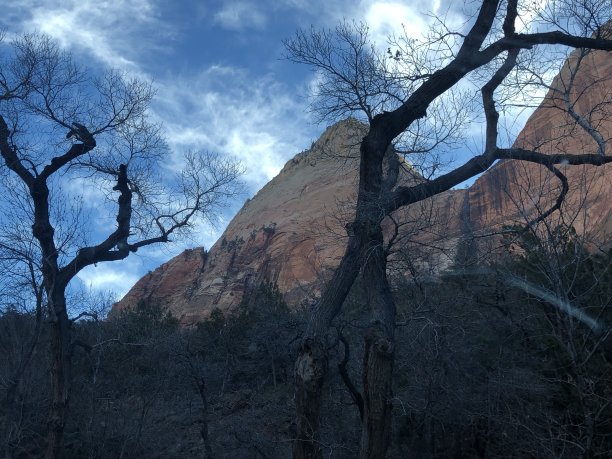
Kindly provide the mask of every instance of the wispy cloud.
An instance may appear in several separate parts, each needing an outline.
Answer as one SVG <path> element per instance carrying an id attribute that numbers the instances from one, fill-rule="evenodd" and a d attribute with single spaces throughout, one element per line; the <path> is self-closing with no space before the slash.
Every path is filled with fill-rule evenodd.
<path id="1" fill-rule="evenodd" d="M 256 3 L 243 1 L 228 1 L 223 5 L 221 9 L 214 14 L 214 21 L 224 28 L 235 31 L 243 31 L 249 29 L 262 29 L 266 26 L 267 20 L 266 15 L 258 8 Z"/>
<path id="2" fill-rule="evenodd" d="M 356 2 L 347 0 L 326 1 L 316 0 L 311 1 L 301 0 L 283 0 L 276 2 L 285 8 L 298 9 L 312 17 L 316 14 L 316 22 L 320 27 L 332 28 L 342 21 L 362 21 L 368 24 L 370 31 L 370 36 L 380 48 L 386 47 L 389 35 L 401 35 L 405 33 L 412 38 L 420 37 L 427 32 L 428 28 L 434 20 L 432 14 L 443 14 L 448 21 L 449 5 L 444 5 L 442 0 L 435 0 L 431 2 L 423 2 L 415 0 L 402 1 L 398 0 L 361 0 Z M 310 23 L 300 25 L 307 28 Z"/>
<path id="3" fill-rule="evenodd" d="M 137 61 L 145 50 L 150 52 L 157 47 L 160 35 L 172 33 L 157 16 L 157 11 L 153 0 L 116 0 L 112 2 L 102 2 L 95 0 L 9 0 L 3 3 L 3 10 L 7 11 L 5 22 L 0 18 L 0 23 L 6 28 L 14 28 L 17 23 L 20 32 L 38 31 L 47 34 L 59 42 L 63 47 L 86 52 L 106 65 L 117 68 L 134 70 L 137 66 Z"/>
<path id="4" fill-rule="evenodd" d="M 364 20 L 370 27 L 374 41 L 380 45 L 384 45 L 389 34 L 403 34 L 404 32 L 412 38 L 417 38 L 423 35 L 427 28 L 427 24 L 425 20 L 425 16 L 405 2 L 373 2 L 367 9 L 364 16 Z"/>
<path id="5" fill-rule="evenodd" d="M 291 89 L 267 76 L 255 78 L 246 69 L 212 66 L 196 74 L 176 77 L 162 84 L 164 90 L 158 94 L 155 110 L 165 124 L 170 145 L 176 150 L 210 150 L 237 158 L 245 165 L 247 173 L 245 179 L 253 192 L 277 174 L 286 161 L 299 151 L 305 148 L 314 135 L 314 130 L 304 110 L 304 106 Z"/>
<path id="6" fill-rule="evenodd" d="M 96 291 L 111 291 L 119 297 L 123 297 L 142 275 L 144 266 L 143 260 L 137 257 L 131 257 L 120 262 L 110 263 L 102 263 L 87 267 L 78 274 L 78 278 L 86 288 Z"/>

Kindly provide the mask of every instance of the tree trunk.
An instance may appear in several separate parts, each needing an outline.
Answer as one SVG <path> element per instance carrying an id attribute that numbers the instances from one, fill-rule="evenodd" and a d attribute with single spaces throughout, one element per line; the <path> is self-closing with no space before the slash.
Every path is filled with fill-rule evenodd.
<path id="1" fill-rule="evenodd" d="M 322 388 L 328 365 L 328 354 L 326 340 L 327 331 L 332 321 L 340 311 L 342 305 L 361 269 L 365 258 L 376 254 L 376 262 L 371 266 L 371 271 L 382 270 L 382 275 L 378 272 L 376 285 L 381 292 L 387 290 L 382 230 L 380 224 L 385 215 L 381 213 L 380 201 L 383 184 L 383 159 L 391 140 L 385 136 L 387 127 L 382 127 L 382 133 L 371 128 L 367 136 L 362 140 L 360 150 L 360 176 L 355 218 L 347 227 L 349 235 L 349 242 L 345 253 L 331 280 L 327 283 L 321 298 L 311 313 L 307 329 L 296 359 L 295 370 L 297 420 L 297 435 L 293 450 L 293 458 L 298 459 L 310 459 L 323 457 L 319 437 L 319 419 L 322 395 Z"/>
<path id="2" fill-rule="evenodd" d="M 319 437 L 319 419 L 321 404 L 323 383 L 328 367 L 328 354 L 326 340 L 326 333 L 331 322 L 337 314 L 353 283 L 359 272 L 359 245 L 355 237 L 351 237 L 347 251 L 341 263 L 323 294 L 321 299 L 312 311 L 306 333 L 299 349 L 294 371 L 296 388 L 297 434 L 293 449 L 293 457 L 297 459 L 310 459 L 323 457 Z"/>
<path id="3" fill-rule="evenodd" d="M 204 377 L 199 377 L 196 381 L 196 383 L 200 396 L 202 403 L 201 428 L 200 433 L 204 444 L 205 452 L 205 459 L 211 459 L 214 457 L 210 440 L 209 435 L 208 412 L 208 404 L 206 392 L 206 381 Z"/>
<path id="4" fill-rule="evenodd" d="M 303 342 L 300 348 L 295 367 L 296 393 L 296 400 L 298 432 L 293 451 L 293 458 L 298 459 L 312 459 L 322 457 L 319 439 L 319 418 L 321 403 L 323 382 L 327 369 L 327 351 L 324 339 L 317 336 Z"/>
<path id="5" fill-rule="evenodd" d="M 393 365 L 393 357 L 394 343 L 374 329 L 366 338 L 366 345 L 364 359 L 363 377 L 364 391 L 364 421 L 362 425 L 361 444 L 359 458 L 364 459 L 384 459 L 389 445 L 391 412 L 390 400 Z"/>
<path id="6" fill-rule="evenodd" d="M 390 404 L 392 383 L 394 348 L 395 304 L 390 291 L 386 274 L 386 256 L 383 248 L 382 229 L 377 237 L 379 242 L 369 255 L 364 271 L 364 276 L 371 316 L 369 329 L 365 338 L 365 348 L 363 366 L 363 387 L 364 415 L 359 458 L 364 459 L 381 459 L 385 457 L 389 445 L 391 412 Z"/>
<path id="7" fill-rule="evenodd" d="M 70 322 L 67 315 L 65 299 L 63 291 L 61 295 L 55 294 L 51 301 L 51 308 L 53 315 L 51 319 L 50 342 L 51 376 L 52 397 L 47 428 L 47 441 L 45 459 L 54 459 L 60 457 L 69 401 L 71 372 Z"/>

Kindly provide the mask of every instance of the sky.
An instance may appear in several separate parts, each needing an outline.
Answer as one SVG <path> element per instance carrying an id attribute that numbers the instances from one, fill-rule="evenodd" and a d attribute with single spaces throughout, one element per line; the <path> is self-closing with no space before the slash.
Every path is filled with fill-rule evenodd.
<path id="1" fill-rule="evenodd" d="M 49 35 L 89 67 L 114 68 L 153 82 L 157 92 L 152 107 L 152 115 L 163 124 L 166 138 L 172 151 L 209 150 L 240 159 L 245 168 L 244 180 L 246 192 L 227 211 L 219 225 L 200 229 L 191 239 L 167 246 L 144 249 L 121 262 L 103 263 L 87 268 L 78 276 L 83 285 L 99 291 L 112 291 L 120 297 L 143 275 L 186 248 L 197 246 L 211 247 L 233 215 L 246 200 L 278 173 L 287 160 L 310 146 L 327 126 L 315 123 L 307 110 L 307 90 L 314 77 L 310 70 L 284 60 L 283 40 L 290 38 L 298 28 L 331 28 L 344 19 L 368 22 L 373 40 L 381 47 L 386 46 L 385 38 L 389 33 L 401 31 L 404 23 L 414 36 L 424 31 L 432 19 L 426 13 L 444 13 L 452 19 L 454 12 L 440 1 L 292 0 L 3 0 L 0 29 L 5 31 L 8 39 L 21 33 L 38 31 Z"/>

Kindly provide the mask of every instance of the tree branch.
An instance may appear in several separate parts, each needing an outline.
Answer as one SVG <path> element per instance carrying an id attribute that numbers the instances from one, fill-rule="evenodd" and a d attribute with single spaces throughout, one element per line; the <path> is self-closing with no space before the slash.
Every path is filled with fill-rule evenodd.
<path id="1" fill-rule="evenodd" d="M 612 39 L 595 38 L 581 37 L 568 34 L 558 31 L 539 33 L 529 34 L 516 34 L 504 37 L 491 44 L 479 53 L 472 56 L 472 61 L 478 67 L 485 64 L 504 51 L 516 48 L 523 49 L 530 49 L 537 45 L 542 45 L 546 44 L 553 45 L 563 45 L 575 48 L 587 48 L 597 50 L 612 51 Z"/>
<path id="2" fill-rule="evenodd" d="M 498 128 L 498 124 L 499 114 L 496 108 L 494 98 L 494 92 L 504 80 L 516 65 L 519 49 L 514 49 L 509 51 L 507 56 L 503 64 L 481 90 L 486 121 L 486 140 L 485 153 L 493 154 L 497 148 Z"/>
<path id="3" fill-rule="evenodd" d="M 566 165 L 577 165 L 588 164 L 597 166 L 612 163 L 612 156 L 603 157 L 598 154 L 554 154 L 550 155 L 528 150 L 517 148 L 503 149 L 497 148 L 493 154 L 485 153 L 472 158 L 456 169 L 433 180 L 410 187 L 399 187 L 395 192 L 387 194 L 383 199 L 382 207 L 387 214 L 392 212 L 403 206 L 417 202 L 445 191 L 488 169 L 497 159 L 510 159 L 521 160 L 540 164 L 546 167 L 559 164 Z"/>
<path id="4" fill-rule="evenodd" d="M 3 117 L 0 114 L 0 152 L 8 168 L 17 174 L 24 183 L 30 188 L 33 186 L 35 178 L 24 166 L 9 143 L 10 131 Z"/>
<path id="5" fill-rule="evenodd" d="M 130 231 L 132 208 L 131 206 L 132 196 L 127 175 L 127 166 L 122 164 L 119 168 L 117 183 L 113 190 L 121 192 L 118 201 L 118 210 L 116 219 L 117 223 L 117 229 L 102 242 L 98 245 L 81 248 L 73 260 L 60 270 L 60 275 L 62 279 L 66 284 L 81 270 L 85 267 L 92 264 L 104 261 L 114 261 L 124 259 L 129 255 L 130 251 L 127 241 Z M 116 250 L 111 250 L 116 247 Z"/>
<path id="6" fill-rule="evenodd" d="M 551 171 L 560 181 L 562 186 L 561 191 L 554 205 L 534 219 L 527 223 L 527 227 L 532 227 L 538 223 L 544 220 L 554 212 L 560 209 L 563 202 L 566 196 L 569 191 L 569 186 L 567 178 L 561 171 L 552 165 L 546 165 L 545 167 Z"/>
<path id="7" fill-rule="evenodd" d="M 68 138 L 74 135 L 81 143 L 73 144 L 69 150 L 64 154 L 60 156 L 52 158 L 51 163 L 45 166 L 40 176 L 44 180 L 45 180 L 71 161 L 87 153 L 96 147 L 96 142 L 93 136 L 86 127 L 78 123 L 74 122 L 73 124 L 74 128 L 67 134 L 67 138 Z"/>
<path id="8" fill-rule="evenodd" d="M 467 36 L 455 59 L 445 67 L 432 74 L 431 78 L 424 82 L 402 105 L 392 112 L 387 112 L 377 115 L 371 123 L 372 129 L 377 129 L 386 136 L 385 140 L 389 143 L 407 129 L 415 120 L 426 116 L 426 111 L 432 101 L 452 87 L 468 73 L 490 62 L 502 52 L 514 49 L 529 49 L 536 45 L 543 44 L 559 44 L 577 48 L 588 48 L 607 51 L 612 51 L 612 39 L 578 37 L 558 31 L 532 34 L 515 34 L 503 37 L 479 52 L 479 49 L 491 27 L 497 2 L 493 1 L 484 1 L 477 20 Z"/>
<path id="9" fill-rule="evenodd" d="M 363 422 L 364 412 L 364 403 L 362 395 L 357 389 L 350 378 L 346 367 L 350 357 L 350 349 L 349 344 L 339 328 L 337 328 L 338 336 L 344 347 L 344 355 L 342 361 L 337 365 L 342 379 L 358 409 L 359 410 L 360 418 Z"/>
<path id="10" fill-rule="evenodd" d="M 513 36 L 515 33 L 515 22 L 518 16 L 518 11 L 517 4 L 518 0 L 508 0 L 506 12 L 506 16 L 502 28 L 503 32 L 506 37 Z"/>

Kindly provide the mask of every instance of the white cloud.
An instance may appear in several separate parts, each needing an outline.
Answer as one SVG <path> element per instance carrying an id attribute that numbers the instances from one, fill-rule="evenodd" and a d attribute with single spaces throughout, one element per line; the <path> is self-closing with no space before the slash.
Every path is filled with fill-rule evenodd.
<path id="1" fill-rule="evenodd" d="M 214 20 L 221 26 L 227 29 L 235 31 L 242 31 L 248 29 L 263 29 L 267 22 L 267 18 L 257 7 L 254 3 L 239 1 L 230 1 L 223 6 L 214 16 Z"/>
<path id="2" fill-rule="evenodd" d="M 332 2 L 296 0 L 283 0 L 278 2 L 286 8 L 297 9 L 304 15 L 309 15 L 312 19 L 301 27 L 308 27 L 312 21 L 319 27 L 333 28 L 340 22 L 347 20 L 367 23 L 370 29 L 370 36 L 378 47 L 386 49 L 387 39 L 390 35 L 402 35 L 406 32 L 409 37 L 414 38 L 420 37 L 426 33 L 433 20 L 432 14 L 439 14 L 443 16 L 445 23 L 453 26 L 457 21 L 458 15 L 450 10 L 453 5 L 449 1 L 435 0 L 431 2 L 420 2 L 416 0 L 380 0 L 376 1 L 368 0 L 353 1 L 343 0 L 337 0 Z"/>
<path id="3" fill-rule="evenodd" d="M 143 268 L 142 261 L 135 257 L 131 257 L 120 262 L 105 263 L 101 263 L 87 267 L 80 272 L 77 276 L 80 281 L 88 288 L 97 291 L 111 291 L 120 297 L 124 296 L 142 275 Z"/>
<path id="4" fill-rule="evenodd" d="M 164 28 L 163 24 L 157 17 L 153 0 L 115 0 L 110 2 L 91 0 L 8 0 L 8 4 L 2 7 L 9 12 L 7 19 L 13 18 L 13 23 L 5 23 L 4 27 L 15 27 L 15 23 L 20 23 L 21 32 L 38 31 L 47 34 L 59 42 L 62 47 L 83 50 L 105 64 L 117 68 L 133 70 L 137 68 L 136 60 L 144 49 L 152 50 L 156 47 L 154 42 L 163 34 L 169 34 L 169 29 Z M 155 34 L 141 32 L 155 30 Z"/>
<path id="5" fill-rule="evenodd" d="M 288 88 L 268 77 L 254 78 L 248 72 L 238 69 L 214 66 L 196 75 L 173 76 L 168 82 L 159 83 L 165 90 L 158 94 L 155 111 L 165 125 L 170 145 L 177 151 L 194 150 L 208 150 L 235 157 L 245 165 L 247 171 L 245 179 L 250 187 L 252 193 L 277 174 L 287 160 L 306 147 L 313 137 L 314 129 L 310 124 L 303 105 Z"/>
<path id="6" fill-rule="evenodd" d="M 364 15 L 364 20 L 370 27 L 374 41 L 379 45 L 384 45 L 388 36 L 392 34 L 401 35 L 405 32 L 410 38 L 417 38 L 423 36 L 427 29 L 428 25 L 423 14 L 407 4 L 400 2 L 391 2 L 383 1 L 372 3 L 366 11 Z"/>

